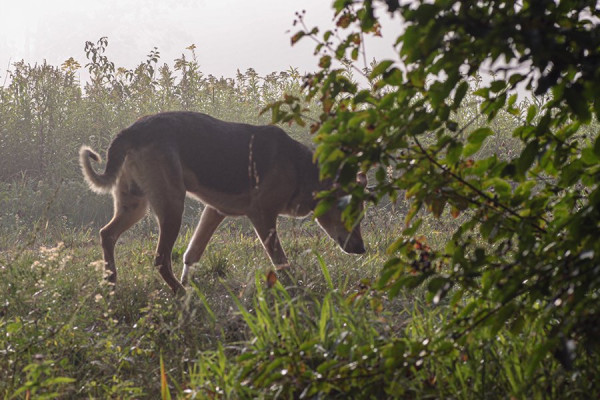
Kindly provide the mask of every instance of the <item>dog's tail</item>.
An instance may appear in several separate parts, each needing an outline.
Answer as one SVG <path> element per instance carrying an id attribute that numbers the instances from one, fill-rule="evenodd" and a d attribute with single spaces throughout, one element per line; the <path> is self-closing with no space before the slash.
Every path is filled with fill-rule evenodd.
<path id="1" fill-rule="evenodd" d="M 121 143 L 123 138 L 118 136 L 111 144 L 107 153 L 107 161 L 104 173 L 98 174 L 94 169 L 90 160 L 97 162 L 101 162 L 101 157 L 93 150 L 87 146 L 81 146 L 79 153 L 79 160 L 83 175 L 90 188 L 97 193 L 106 193 L 110 192 L 116 181 L 120 170 L 126 156 L 127 150 L 125 143 Z"/>

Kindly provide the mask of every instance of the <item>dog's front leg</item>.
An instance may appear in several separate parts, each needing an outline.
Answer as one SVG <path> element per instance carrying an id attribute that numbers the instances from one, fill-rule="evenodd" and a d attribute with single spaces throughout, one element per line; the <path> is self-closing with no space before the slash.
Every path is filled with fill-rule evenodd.
<path id="1" fill-rule="evenodd" d="M 249 216 L 255 228 L 255 230 L 272 262 L 277 269 L 283 269 L 289 267 L 289 262 L 281 245 L 278 236 L 276 228 L 276 220 L 277 216 L 266 216 L 262 215 L 257 217 Z"/>
<path id="2" fill-rule="evenodd" d="M 203 212 L 199 223 L 184 255 L 184 264 L 180 282 L 185 285 L 187 283 L 190 266 L 198 262 L 214 232 L 226 216 L 222 214 L 214 208 L 207 205 Z"/>

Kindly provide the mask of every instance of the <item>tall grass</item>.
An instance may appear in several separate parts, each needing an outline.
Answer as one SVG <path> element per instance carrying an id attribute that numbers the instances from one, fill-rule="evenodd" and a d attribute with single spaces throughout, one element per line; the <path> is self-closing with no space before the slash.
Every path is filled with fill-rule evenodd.
<path id="1" fill-rule="evenodd" d="M 256 282 L 270 267 L 259 240 L 242 226 L 234 223 L 220 228 L 201 263 L 192 272 L 191 278 L 195 288 L 181 301 L 172 298 L 152 263 L 153 242 L 128 234 L 117 249 L 120 278 L 116 291 L 104 284 L 100 249 L 87 233 L 73 234 L 74 241 L 56 246 L 22 250 L 20 254 L 3 255 L 0 294 L 2 307 L 0 348 L 4 355 L 0 364 L 3 375 L 0 392 L 9 395 L 28 390 L 31 395 L 54 394 L 61 396 L 124 397 L 152 396 L 160 392 L 160 354 L 173 392 L 182 393 L 193 386 L 204 357 L 221 346 L 229 356 L 243 340 L 248 340 L 256 333 L 245 319 L 259 307 L 266 312 L 262 298 L 272 295 Z M 282 233 L 283 245 L 299 240 L 298 245 L 324 254 L 331 253 L 329 259 L 339 270 L 331 269 L 332 284 L 350 292 L 364 277 L 363 260 L 337 253 L 332 242 L 322 240 L 314 225 L 295 223 Z M 321 276 L 322 263 L 316 255 L 307 251 L 294 258 L 303 272 L 302 291 L 317 297 L 328 290 Z M 181 235 L 176 247 L 183 250 L 191 232 Z M 51 385 L 44 381 L 58 377 L 70 378 L 57 380 Z M 176 255 L 175 259 L 180 265 L 181 257 Z"/>
<path id="2" fill-rule="evenodd" d="M 370 266 L 384 263 L 385 252 L 372 247 L 368 256 L 356 257 L 342 254 L 312 226 L 292 225 L 281 235 L 285 247 L 291 238 L 308 251 L 291 258 L 301 282 L 279 283 L 269 290 L 265 281 L 269 263 L 258 240 L 236 224 L 219 229 L 200 264 L 191 272 L 192 287 L 183 299 L 174 299 L 152 264 L 152 242 L 132 235 L 124 239 L 118 249 L 120 279 L 115 289 L 104 284 L 100 248 L 91 244 L 88 234 L 74 235 L 73 243 L 24 250 L 18 259 L 2 260 L 0 339 L 2 381 L 0 391 L 4 397 L 153 398 L 168 394 L 175 398 L 347 398 L 350 393 L 353 398 L 504 398 L 509 395 L 518 398 L 586 398 L 597 389 L 598 361 L 595 355 L 583 361 L 578 373 L 567 373 L 557 361 L 546 360 L 535 385 L 529 385 L 521 362 L 532 354 L 539 336 L 535 326 L 515 335 L 506 329 L 489 338 L 484 347 L 468 344 L 463 348 L 429 341 L 453 308 L 445 306 L 432 307 L 418 291 L 390 301 L 370 284 L 378 272 Z M 368 222 L 365 236 L 368 243 L 386 238 Z M 176 246 L 184 247 L 185 233 Z"/>

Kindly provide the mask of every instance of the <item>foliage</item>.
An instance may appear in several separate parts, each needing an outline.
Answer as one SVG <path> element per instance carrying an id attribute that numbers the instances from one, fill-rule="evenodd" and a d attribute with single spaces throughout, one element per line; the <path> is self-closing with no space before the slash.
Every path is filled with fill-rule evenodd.
<path id="1" fill-rule="evenodd" d="M 134 70 L 115 66 L 107 56 L 107 39 L 85 45 L 89 81 L 79 82 L 80 64 L 71 57 L 61 66 L 15 64 L 7 86 L 0 88 L 0 374 L 0 395 L 4 398 L 348 398 L 591 398 L 600 394 L 600 364 L 594 335 L 598 313 L 597 250 L 592 236 L 597 228 L 597 113 L 588 98 L 595 94 L 587 73 L 572 73 L 573 54 L 591 58 L 577 65 L 592 71 L 596 45 L 591 24 L 585 40 L 572 42 L 584 21 L 572 24 L 579 10 L 566 2 L 533 7 L 490 5 L 489 18 L 480 19 L 485 3 L 464 7 L 458 3 L 418 3 L 406 7 L 386 0 L 388 9 L 401 16 L 408 27 L 399 42 L 400 61 L 379 61 L 358 69 L 365 34 L 381 35 L 372 2 L 335 1 L 337 32 L 324 33 L 304 28 L 291 39 L 317 38 L 321 71 L 304 81 L 309 97 L 302 102 L 302 81 L 295 70 L 260 77 L 251 69 L 230 79 L 203 75 L 192 45 L 172 66 L 159 64 L 160 54 L 156 48 Z M 352 191 L 354 205 L 367 198 L 378 204 L 366 210 L 363 226 L 369 253 L 357 259 L 339 253 L 308 220 L 280 221 L 283 245 L 298 271 L 293 286 L 267 279 L 275 287 L 266 290 L 262 272 L 270 265 L 249 224 L 240 219 L 223 223 L 191 277 L 194 287 L 183 299 L 173 300 L 155 270 L 150 267 L 156 235 L 147 226 L 122 237 L 118 251 L 121 278 L 115 292 L 103 284 L 101 254 L 95 231 L 110 216 L 110 202 L 86 191 L 75 163 L 77 150 L 82 141 L 102 150 L 114 134 L 143 114 L 172 109 L 200 110 L 224 119 L 255 123 L 267 122 L 256 112 L 270 103 L 276 117 L 283 122 L 307 122 L 320 144 L 319 155 L 324 174 L 333 175 Z M 526 32 L 507 42 L 525 17 L 535 12 L 545 14 L 519 26 L 536 26 L 553 49 L 548 66 L 560 65 L 559 71 L 547 74 Z M 518 54 L 533 72 L 487 61 L 497 44 Z M 174 264 L 179 265 L 197 217 L 196 205 L 186 209 L 187 223 L 174 249 Z M 518 81 L 535 89 L 544 77 L 549 84 L 544 91 L 519 102 L 512 92 Z M 372 194 L 351 185 L 358 169 L 371 170 Z M 287 126 L 285 130 L 306 143 L 305 127 Z M 585 107 L 567 89 L 579 83 Z M 555 43 L 545 27 L 558 30 Z M 478 75 L 486 70 L 496 73 L 491 78 Z M 565 6 L 574 10 L 556 19 Z M 365 90 L 353 80 L 355 76 L 368 86 Z M 357 215 L 348 207 L 348 220 Z M 559 53 L 567 45 L 572 54 Z"/>
<path id="2" fill-rule="evenodd" d="M 222 119 L 257 124 L 267 123 L 268 119 L 257 112 L 268 103 L 281 97 L 284 91 L 291 93 L 299 92 L 301 83 L 299 73 L 294 69 L 261 76 L 251 69 L 228 78 L 202 74 L 193 44 L 171 65 L 160 62 L 160 52 L 155 48 L 133 70 L 115 65 L 108 56 L 108 39 L 102 38 L 95 42 L 87 42 L 85 48 L 86 62 L 81 64 L 71 57 L 60 66 L 53 66 L 46 63 L 32 65 L 20 60 L 12 65 L 0 91 L 0 232 L 15 237 L 22 226 L 28 228 L 42 217 L 53 222 L 53 226 L 63 225 L 70 229 L 91 223 L 95 226 L 108 220 L 112 211 L 110 202 L 88 190 L 83 182 L 77 162 L 78 149 L 83 144 L 87 144 L 104 153 L 114 135 L 145 114 L 180 109 L 205 112 Z M 308 135 L 301 129 L 290 127 L 287 132 L 303 142 L 309 141 Z M 82 64 L 90 77 L 85 82 L 80 81 Z M 194 202 L 187 210 L 198 209 Z M 45 210 L 50 198 L 53 206 Z"/>
<path id="3" fill-rule="evenodd" d="M 600 234 L 600 141 L 596 119 L 600 116 L 599 77 L 600 13 L 595 2 L 557 1 L 492 2 L 438 1 L 398 2 L 335 0 L 336 30 L 308 29 L 299 13 L 300 31 L 293 36 L 292 43 L 308 36 L 317 42 L 315 53 L 320 56 L 319 71 L 305 78 L 306 95 L 271 104 L 275 120 L 302 120 L 303 102 L 318 99 L 322 106 L 320 118 L 311 127 L 319 144 L 317 154 L 323 175 L 333 177 L 352 192 L 354 206 L 364 199 L 378 203 L 388 196 L 396 200 L 402 192 L 410 202 L 405 231 L 389 248 L 389 256 L 377 284 L 393 297 L 406 288 L 425 286 L 428 302 L 452 309 L 447 319 L 431 337 L 432 358 L 438 362 L 454 355 L 448 348 L 467 348 L 477 342 L 482 349 L 510 334 L 535 346 L 524 363 L 520 390 L 533 383 L 545 385 L 544 365 L 554 356 L 567 369 L 581 370 L 580 360 L 598 353 L 600 309 Z M 365 36 L 382 34 L 376 13 L 381 10 L 385 9 L 403 22 L 404 31 L 396 40 L 395 58 L 359 67 Z M 447 212 L 460 222 L 443 246 L 433 248 L 419 233 L 424 210 L 439 218 Z M 511 121 L 511 135 L 517 143 L 512 152 L 484 151 L 485 144 L 502 134 L 493 123 L 506 115 Z M 352 179 L 358 171 L 375 170 L 375 184 L 371 193 L 357 188 Z M 461 120 L 461 107 L 475 101 L 479 109 L 471 119 Z M 368 82 L 366 90 L 347 77 L 348 66 Z M 350 219 L 357 218 L 358 206 L 346 214 Z M 519 92 L 528 99 L 518 104 Z M 473 78 L 479 86 L 472 92 Z"/>

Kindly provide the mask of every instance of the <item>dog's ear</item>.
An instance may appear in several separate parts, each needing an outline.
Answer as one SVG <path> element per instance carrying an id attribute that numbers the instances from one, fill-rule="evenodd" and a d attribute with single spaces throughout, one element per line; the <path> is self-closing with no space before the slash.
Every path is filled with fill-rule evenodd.
<path id="1" fill-rule="evenodd" d="M 358 172 L 357 176 L 356 177 L 356 181 L 358 184 L 359 185 L 363 187 L 366 187 L 368 182 L 367 181 L 367 177 L 365 173 L 363 172 Z"/>

